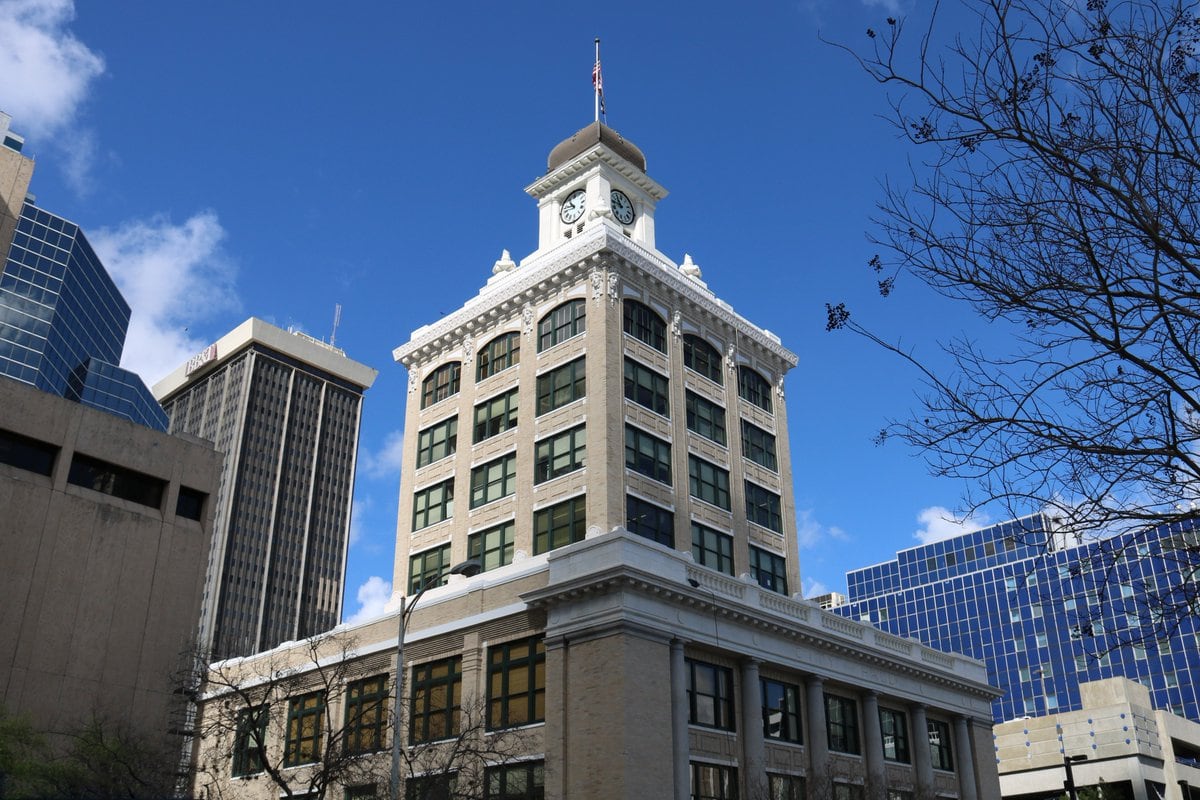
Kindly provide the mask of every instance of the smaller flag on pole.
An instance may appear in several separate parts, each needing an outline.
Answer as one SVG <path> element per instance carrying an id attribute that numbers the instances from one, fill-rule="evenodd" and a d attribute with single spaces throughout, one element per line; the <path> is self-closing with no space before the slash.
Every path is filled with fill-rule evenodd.
<path id="1" fill-rule="evenodd" d="M 596 98 L 596 121 L 599 121 L 601 115 L 606 115 L 604 97 L 603 82 L 599 52 L 599 37 L 595 39 L 596 48 L 596 58 L 592 73 L 592 81 Z"/>

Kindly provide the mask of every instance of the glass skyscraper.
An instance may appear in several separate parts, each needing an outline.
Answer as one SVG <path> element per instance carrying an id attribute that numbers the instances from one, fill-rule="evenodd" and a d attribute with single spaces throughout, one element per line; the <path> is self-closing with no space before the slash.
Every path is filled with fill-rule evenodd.
<path id="1" fill-rule="evenodd" d="M 832 610 L 942 650 L 966 654 L 987 662 L 989 681 L 1006 693 L 992 704 L 995 722 L 1081 709 L 1079 683 L 1121 675 L 1149 687 L 1155 706 L 1200 722 L 1200 698 L 1193 675 L 1200 675 L 1200 623 L 1191 609 L 1200 587 L 1200 537 L 1193 523 L 1176 524 L 1082 543 L 1063 541 L 1044 516 L 1036 515 L 898 552 L 896 559 L 848 572 L 848 601 Z"/>

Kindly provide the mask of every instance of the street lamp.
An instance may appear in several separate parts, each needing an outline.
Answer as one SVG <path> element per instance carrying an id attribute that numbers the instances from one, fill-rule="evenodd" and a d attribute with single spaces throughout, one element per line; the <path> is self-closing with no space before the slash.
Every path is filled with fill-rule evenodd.
<path id="1" fill-rule="evenodd" d="M 392 737 L 391 796 L 392 800 L 398 800 L 401 756 L 401 745 L 400 728 L 402 691 L 405 674 L 403 664 L 403 654 L 404 640 L 409 619 L 419 600 L 425 592 L 443 578 L 443 573 L 438 573 L 423 582 L 410 602 L 406 596 L 401 597 L 395 664 L 395 678 L 393 682 L 393 716 Z M 471 577 L 482 572 L 482 563 L 477 559 L 470 559 L 452 567 L 444 574 Z"/>

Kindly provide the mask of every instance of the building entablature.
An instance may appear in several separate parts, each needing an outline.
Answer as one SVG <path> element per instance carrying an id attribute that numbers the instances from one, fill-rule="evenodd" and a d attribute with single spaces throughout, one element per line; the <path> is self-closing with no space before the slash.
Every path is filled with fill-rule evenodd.
<path id="1" fill-rule="evenodd" d="M 525 190 L 527 194 L 536 197 L 544 197 L 567 185 L 574 183 L 599 169 L 601 164 L 606 165 L 658 202 L 668 194 L 667 190 L 631 163 L 603 144 L 598 144 L 589 150 L 528 186 Z"/>

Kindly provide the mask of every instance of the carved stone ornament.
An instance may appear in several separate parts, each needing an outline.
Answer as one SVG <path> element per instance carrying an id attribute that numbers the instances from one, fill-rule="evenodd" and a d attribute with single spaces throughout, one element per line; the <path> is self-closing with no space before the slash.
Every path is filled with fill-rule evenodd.
<path id="1" fill-rule="evenodd" d="M 468 335 L 464 340 L 463 345 L 463 362 L 465 366 L 471 364 L 474 356 L 474 340 L 472 336 Z"/>
<path id="2" fill-rule="evenodd" d="M 500 259 L 496 261 L 493 267 L 493 275 L 511 271 L 516 268 L 516 264 L 512 259 L 508 250 L 504 248 Z"/>
<path id="3" fill-rule="evenodd" d="M 419 383 L 419 379 L 415 369 L 411 368 L 410 367 L 408 375 L 408 391 L 412 392 L 416 390 Z"/>
<path id="4" fill-rule="evenodd" d="M 534 314 L 533 307 L 529 304 L 525 304 L 522 310 L 523 327 L 526 334 L 530 334 L 533 328 Z"/>
<path id="5" fill-rule="evenodd" d="M 730 373 L 736 372 L 736 351 L 735 344 L 731 342 L 728 346 L 726 356 L 727 368 Z"/>
<path id="6" fill-rule="evenodd" d="M 681 273 L 690 278 L 697 280 L 701 280 L 702 273 L 699 267 L 694 263 L 690 254 L 684 253 L 684 261 L 680 268 Z"/>
<path id="7" fill-rule="evenodd" d="M 676 337 L 681 337 L 681 313 L 679 310 L 675 310 L 672 315 L 671 324 L 671 332 Z"/>
<path id="8" fill-rule="evenodd" d="M 608 274 L 608 285 L 610 304 L 615 306 L 619 300 L 619 277 L 615 272 Z"/>
<path id="9" fill-rule="evenodd" d="M 592 291 L 592 297 L 595 303 L 601 304 L 604 294 L 605 272 L 601 269 L 593 269 L 590 274 L 590 279 Z"/>
<path id="10" fill-rule="evenodd" d="M 784 376 L 781 374 L 777 381 L 776 388 L 777 394 L 782 400 L 785 396 L 784 387 Z"/>

